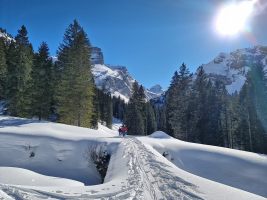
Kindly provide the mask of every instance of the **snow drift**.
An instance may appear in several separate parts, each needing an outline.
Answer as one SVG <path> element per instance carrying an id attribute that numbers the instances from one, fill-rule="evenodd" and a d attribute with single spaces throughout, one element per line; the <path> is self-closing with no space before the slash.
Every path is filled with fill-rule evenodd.
<path id="1" fill-rule="evenodd" d="M 147 137 L 133 137 L 121 138 L 117 136 L 117 132 L 102 126 L 97 130 L 76 127 L 54 123 L 9 117 L 0 117 L 0 199 L 82 199 L 189 199 L 265 199 L 267 195 L 266 190 L 267 184 L 266 180 L 267 174 L 267 157 L 264 155 L 204 145 L 195 144 L 179 141 L 162 132 L 157 132 Z M 93 162 L 89 160 L 85 155 L 89 147 L 96 144 L 104 145 L 111 154 L 111 158 L 104 183 L 100 185 L 100 178 Z"/>

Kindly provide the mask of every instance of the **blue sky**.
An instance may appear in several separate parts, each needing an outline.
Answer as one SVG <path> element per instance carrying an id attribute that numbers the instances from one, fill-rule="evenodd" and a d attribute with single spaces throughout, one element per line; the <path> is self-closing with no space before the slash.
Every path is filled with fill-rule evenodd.
<path id="1" fill-rule="evenodd" d="M 255 45 L 243 35 L 233 38 L 224 38 L 218 35 L 214 30 L 214 18 L 221 4 L 227 2 L 222 0 L 20 0 L 0 0 L 0 27 L 4 28 L 13 35 L 15 35 L 20 26 L 24 24 L 28 30 L 30 40 L 36 50 L 42 41 L 46 41 L 50 47 L 51 55 L 55 55 L 58 47 L 62 40 L 65 29 L 76 18 L 87 32 L 90 40 L 93 45 L 102 48 L 106 63 L 116 65 L 125 65 L 133 76 L 141 83 L 147 87 L 151 86 L 158 83 L 167 88 L 174 72 L 180 66 L 182 62 L 185 62 L 192 72 L 200 65 L 208 62 L 214 58 L 219 52 L 228 52 L 239 48 L 250 47 Z M 267 15 L 266 11 L 254 17 L 251 22 L 251 33 L 257 40 L 257 44 L 267 45 L 267 28 L 266 23 Z"/>

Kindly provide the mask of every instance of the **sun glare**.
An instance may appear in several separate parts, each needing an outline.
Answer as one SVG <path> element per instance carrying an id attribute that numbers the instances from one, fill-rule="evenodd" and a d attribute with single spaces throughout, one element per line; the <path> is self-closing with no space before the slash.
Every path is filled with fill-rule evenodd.
<path id="1" fill-rule="evenodd" d="M 253 12 L 255 3 L 256 3 L 256 0 L 251 0 L 249 1 L 244 1 L 232 3 L 222 7 L 218 14 L 216 18 L 216 29 L 218 33 L 225 36 L 229 36 L 236 35 L 246 29 L 247 23 Z"/>

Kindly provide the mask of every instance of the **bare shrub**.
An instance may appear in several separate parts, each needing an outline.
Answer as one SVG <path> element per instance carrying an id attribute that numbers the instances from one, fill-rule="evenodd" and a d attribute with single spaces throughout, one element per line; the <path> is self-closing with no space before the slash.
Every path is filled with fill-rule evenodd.
<path id="1" fill-rule="evenodd" d="M 87 153 L 86 153 L 88 161 L 90 160 L 91 161 L 94 163 L 96 168 L 99 173 L 101 178 L 101 182 L 103 183 L 105 178 L 109 163 L 111 155 L 110 154 L 107 150 L 107 145 L 95 144 L 88 146 L 88 148 Z"/>

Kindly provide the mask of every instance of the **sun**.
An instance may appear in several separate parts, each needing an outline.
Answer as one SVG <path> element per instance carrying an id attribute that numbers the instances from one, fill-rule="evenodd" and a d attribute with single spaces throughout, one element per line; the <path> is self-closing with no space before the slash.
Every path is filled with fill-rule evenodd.
<path id="1" fill-rule="evenodd" d="M 229 4 L 225 6 L 220 9 L 216 18 L 215 23 L 216 29 L 218 33 L 225 36 L 229 36 L 236 35 L 246 29 L 247 23 L 253 12 L 254 8 L 254 6 L 257 0 L 249 0 L 251 1 L 246 0 L 246 1 L 237 2 Z"/>

